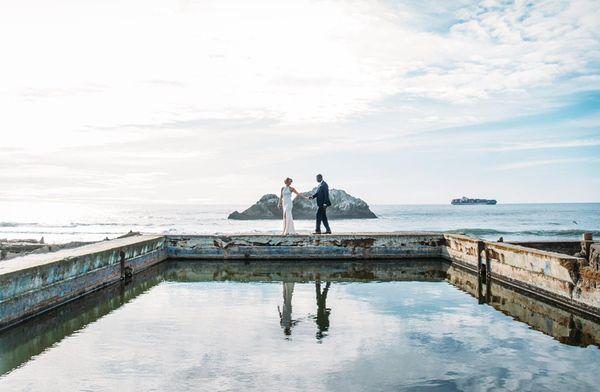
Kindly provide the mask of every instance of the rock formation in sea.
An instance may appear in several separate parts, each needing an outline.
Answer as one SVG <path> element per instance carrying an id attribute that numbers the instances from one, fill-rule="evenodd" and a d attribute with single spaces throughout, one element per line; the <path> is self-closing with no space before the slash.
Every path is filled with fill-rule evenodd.
<path id="1" fill-rule="evenodd" d="M 330 198 L 333 205 L 327 209 L 327 215 L 329 219 L 371 219 L 377 217 L 370 209 L 367 203 L 360 199 L 352 196 L 342 190 L 334 189 L 330 189 Z M 282 210 L 277 207 L 278 200 L 278 196 L 274 194 L 266 194 L 260 198 L 260 200 L 242 212 L 235 211 L 229 215 L 228 219 L 243 220 L 272 219 L 282 219 Z M 317 208 L 315 200 L 308 200 L 298 197 L 296 197 L 293 203 L 293 213 L 294 219 L 314 219 Z M 314 194 L 316 188 L 309 192 L 303 194 L 307 196 Z"/>

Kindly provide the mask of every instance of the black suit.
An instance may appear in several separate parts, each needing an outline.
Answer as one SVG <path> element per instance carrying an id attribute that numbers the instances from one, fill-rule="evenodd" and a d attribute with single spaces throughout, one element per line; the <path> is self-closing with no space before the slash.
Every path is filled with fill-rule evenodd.
<path id="1" fill-rule="evenodd" d="M 323 224 L 327 232 L 330 232 L 330 228 L 328 222 L 326 214 L 326 208 L 331 205 L 329 194 L 329 189 L 327 183 L 324 181 L 322 181 L 319 186 L 316 192 L 312 197 L 312 198 L 317 200 L 317 204 L 318 208 L 316 216 L 316 232 L 321 232 L 321 221 Z"/>

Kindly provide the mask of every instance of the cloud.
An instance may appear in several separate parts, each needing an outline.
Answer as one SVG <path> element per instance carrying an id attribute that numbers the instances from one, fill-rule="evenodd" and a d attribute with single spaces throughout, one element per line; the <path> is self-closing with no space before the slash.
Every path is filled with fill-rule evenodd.
<path id="1" fill-rule="evenodd" d="M 551 149 L 575 148 L 582 147 L 587 147 L 600 146 L 600 139 L 587 139 L 583 140 L 566 140 L 551 142 L 547 141 L 543 141 L 520 143 L 514 143 L 504 146 L 484 148 L 485 151 L 495 151 L 499 152 L 504 151 L 532 150 Z"/>
<path id="2" fill-rule="evenodd" d="M 406 2 L 303 0 L 287 3 L 271 0 L 246 1 L 189 1 L 179 5 L 167 0 L 131 4 L 108 0 L 100 5 L 59 0 L 50 5 L 42 1 L 29 0 L 24 4 L 0 4 L 0 36 L 18 37 L 5 43 L 0 71 L 0 131 L 1 135 L 0 162 L 13 171 L 5 186 L 25 196 L 39 184 L 58 188 L 65 170 L 75 166 L 83 177 L 105 172 L 127 180 L 126 172 L 164 173 L 155 189 L 179 183 L 172 197 L 207 198 L 240 202 L 254 198 L 262 181 L 279 174 L 312 177 L 315 165 L 332 171 L 353 166 L 361 153 L 360 168 L 374 174 L 369 180 L 397 190 L 409 174 L 392 175 L 386 170 L 408 165 L 437 181 L 445 180 L 439 169 L 460 162 L 464 167 L 490 169 L 496 162 L 478 163 L 475 152 L 514 152 L 523 163 L 555 160 L 547 151 L 598 146 L 598 118 L 563 112 L 552 116 L 545 126 L 515 128 L 514 119 L 542 116 L 567 105 L 576 92 L 592 91 L 581 99 L 591 106 L 600 88 L 599 9 L 596 1 L 472 2 Z M 237 183 L 241 191 L 218 195 L 219 190 L 205 190 L 204 178 L 214 178 L 216 172 Z M 48 178 L 28 180 L 29 168 L 19 176 L 19 167 L 53 166 L 64 169 L 40 169 Z M 501 124 L 505 127 L 489 133 L 485 124 Z M 118 194 L 116 182 L 103 191 Z M 157 197 L 148 188 L 144 197 Z M 196 185 L 184 188 L 186 180 Z"/>
<path id="3" fill-rule="evenodd" d="M 174 120 L 152 123 L 130 123 L 118 124 L 107 126 L 96 126 L 90 125 L 85 127 L 85 129 L 110 131 L 111 130 L 121 131 L 127 129 L 139 129 L 146 130 L 150 129 L 159 130 L 175 130 L 173 129 L 186 130 L 242 130 L 246 129 L 267 128 L 279 123 L 278 119 L 264 114 L 256 113 L 255 116 L 248 116 L 240 115 L 222 118 L 206 117 L 202 117 L 187 119 Z"/>
<path id="4" fill-rule="evenodd" d="M 255 8 L 230 0 L 226 5 L 191 2 L 184 11 L 173 12 L 166 3 L 157 2 L 166 11 L 160 23 L 169 27 L 158 32 L 151 28 L 157 22 L 151 13 L 143 12 L 134 21 L 133 29 L 148 35 L 141 42 L 130 26 L 117 24 L 103 37 L 110 45 L 90 46 L 73 61 L 92 73 L 73 71 L 62 62 L 69 62 L 74 55 L 58 45 L 56 58 L 47 64 L 52 73 L 43 70 L 32 81 L 23 80 L 27 86 L 39 79 L 46 87 L 28 87 L 31 95 L 58 98 L 89 91 L 91 86 L 101 86 L 104 93 L 97 103 L 114 112 L 113 104 L 147 106 L 147 112 L 155 112 L 154 106 L 170 113 L 165 122 L 177 122 L 188 111 L 210 111 L 207 122 L 251 110 L 267 111 L 286 122 L 336 122 L 358 113 L 367 112 L 388 96 L 398 94 L 454 102 L 489 100 L 497 94 L 519 92 L 524 100 L 532 88 L 561 80 L 560 78 L 576 71 L 579 77 L 588 73 L 592 62 L 598 60 L 598 51 L 592 48 L 597 39 L 589 19 L 598 12 L 593 2 L 582 1 L 562 8 L 543 5 L 522 8 L 518 3 L 460 8 L 447 31 L 426 31 L 426 26 L 407 23 L 412 10 L 409 6 L 393 8 L 374 1 L 345 3 L 298 1 L 294 6 L 285 6 L 273 1 L 258 1 Z M 93 29 L 111 18 L 117 21 L 134 10 L 124 9 L 123 17 L 101 13 L 81 29 L 81 36 L 70 39 L 99 39 Z M 115 124 L 144 123 L 145 111 L 130 111 L 130 121 L 116 121 Z M 47 38 L 55 41 L 68 32 L 54 25 Z M 125 54 L 116 68 L 112 55 Z M 22 34 L 23 44 L 28 44 L 29 34 Z M 422 14 L 432 12 L 432 8 L 418 10 Z M 129 55 L 130 48 L 136 48 L 135 56 Z M 310 20 L 311 29 L 306 29 L 306 21 Z M 543 6 L 544 13 L 533 10 Z"/>
<path id="5" fill-rule="evenodd" d="M 535 167 L 553 165 L 560 165 L 576 163 L 596 163 L 600 162 L 600 158 L 592 157 L 583 157 L 581 158 L 561 158 L 553 159 L 535 160 L 519 162 L 512 163 L 500 165 L 493 168 L 496 170 L 508 170 L 525 169 Z"/>
<path id="6" fill-rule="evenodd" d="M 85 84 L 87 85 L 76 86 L 68 88 L 55 87 L 35 88 L 30 87 L 26 88 L 21 92 L 22 96 L 28 99 L 48 98 L 80 96 L 82 95 L 99 93 L 105 90 L 108 86 L 93 84 Z"/>
<path id="7" fill-rule="evenodd" d="M 433 123 L 438 126 L 448 124 L 467 124 L 472 123 L 477 121 L 476 117 L 472 116 L 455 116 L 441 117 L 437 115 L 427 116 L 423 117 L 415 118 L 410 121 L 413 123 Z"/>
<path id="8" fill-rule="evenodd" d="M 184 87 L 185 87 L 185 83 L 179 81 L 173 80 L 168 80 L 154 79 L 152 80 L 147 80 L 142 82 L 142 83 L 146 83 L 151 85 L 155 85 L 173 87 L 177 88 Z"/>

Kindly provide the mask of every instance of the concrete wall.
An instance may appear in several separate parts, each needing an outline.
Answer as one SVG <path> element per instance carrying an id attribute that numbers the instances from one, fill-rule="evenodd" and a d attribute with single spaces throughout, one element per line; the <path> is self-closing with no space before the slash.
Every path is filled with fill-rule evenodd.
<path id="1" fill-rule="evenodd" d="M 313 236 L 306 235 L 284 236 L 266 234 L 141 236 L 129 237 L 52 253 L 25 256 L 0 262 L 0 329 L 101 287 L 119 280 L 123 272 L 120 262 L 120 253 L 124 252 L 126 260 L 125 264 L 135 272 L 169 258 L 205 261 L 210 260 L 242 260 L 246 262 L 257 260 L 276 261 L 291 260 L 335 261 L 350 260 L 411 260 L 411 265 L 407 265 L 407 275 L 415 273 L 417 264 L 442 257 L 453 263 L 474 272 L 478 271 L 478 255 L 484 263 L 488 258 L 492 278 L 569 307 L 600 315 L 600 244 L 594 244 L 591 249 L 592 256 L 588 264 L 586 259 L 511 244 L 485 241 L 461 235 L 421 232 L 415 233 L 402 232 L 398 233 L 360 233 Z M 376 279 L 389 270 L 373 268 L 356 271 L 358 280 L 363 272 L 371 274 Z M 223 262 L 222 274 L 239 274 Z M 314 272 L 306 270 L 306 277 Z M 486 248 L 479 255 L 477 250 Z"/>
<path id="2" fill-rule="evenodd" d="M 120 252 L 124 253 L 126 266 L 135 272 L 166 259 L 164 236 L 137 236 L 107 241 L 53 253 L 24 256 L 0 263 L 0 328 L 2 328 L 63 303 L 108 284 L 120 280 L 121 276 Z"/>
<path id="3" fill-rule="evenodd" d="M 477 271 L 478 261 L 478 244 L 481 240 L 463 235 L 451 235 L 447 234 L 444 235 L 445 241 L 444 245 L 441 250 L 442 257 L 443 257 L 452 262 L 457 262 L 474 271 Z"/>
<path id="4" fill-rule="evenodd" d="M 576 285 L 573 296 L 575 300 L 594 306 L 597 310 L 600 309 L 600 243 L 594 243 L 590 245 L 587 264 L 580 269 L 579 274 L 580 278 Z"/>
<path id="5" fill-rule="evenodd" d="M 511 282 L 516 282 L 547 291 L 562 297 L 571 298 L 572 291 L 578 278 L 577 273 L 578 265 L 584 262 L 584 259 L 552 252 L 543 251 L 505 243 L 485 242 L 487 254 L 491 261 L 492 277 L 505 279 Z"/>
<path id="6" fill-rule="evenodd" d="M 439 257 L 444 240 L 443 234 L 438 233 L 355 233 L 317 236 L 311 235 L 282 236 L 257 234 L 253 235 L 224 235 L 220 236 L 204 235 L 197 235 L 193 236 L 181 235 L 167 236 L 167 253 L 170 258 L 195 259 L 290 259 L 301 260 L 314 259 L 318 260 L 329 259 L 368 258 L 414 258 Z"/>
<path id="7" fill-rule="evenodd" d="M 576 291 L 576 287 L 582 284 L 581 267 L 586 264 L 586 259 L 552 252 L 529 248 L 513 244 L 484 241 L 460 235 L 446 235 L 446 246 L 442 253 L 447 259 L 477 272 L 478 253 L 478 243 L 482 243 L 485 249 L 481 255 L 483 263 L 488 257 L 490 264 L 491 277 L 529 292 L 558 302 L 565 305 L 588 310 L 596 314 L 600 308 L 600 297 L 598 290 L 590 289 Z"/>
<path id="8" fill-rule="evenodd" d="M 590 244 L 588 263 L 588 264 L 591 269 L 595 271 L 600 271 L 600 243 Z"/>

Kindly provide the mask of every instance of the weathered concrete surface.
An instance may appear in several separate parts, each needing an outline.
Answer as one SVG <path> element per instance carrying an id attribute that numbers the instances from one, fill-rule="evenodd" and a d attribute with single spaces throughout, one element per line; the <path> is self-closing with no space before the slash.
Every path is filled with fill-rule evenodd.
<path id="1" fill-rule="evenodd" d="M 486 257 L 489 261 L 492 278 L 515 286 L 528 291 L 571 306 L 587 309 L 594 313 L 600 313 L 600 301 L 595 298 L 600 297 L 596 289 L 575 290 L 576 286 L 582 284 L 580 269 L 588 262 L 583 258 L 575 257 L 553 252 L 544 251 L 506 243 L 484 241 L 464 236 L 446 234 L 446 247 L 441 254 L 448 259 L 477 272 L 478 254 L 478 242 L 483 245 L 482 258 L 485 263 Z"/>
<path id="2" fill-rule="evenodd" d="M 462 263 L 468 267 L 472 267 L 476 272 L 478 263 L 478 244 L 481 240 L 468 236 L 456 234 L 444 234 L 445 241 L 445 245 L 441 250 L 442 257 L 443 257 L 450 261 Z"/>
<path id="3" fill-rule="evenodd" d="M 576 285 L 573 295 L 573 298 L 578 301 L 588 304 L 600 310 L 600 243 L 592 243 L 589 248 L 589 255 L 588 260 L 585 266 L 581 267 L 579 272 L 580 278 Z"/>
<path id="4" fill-rule="evenodd" d="M 595 243 L 590 246 L 590 252 L 588 260 L 588 264 L 591 270 L 600 271 L 600 243 Z"/>
<path id="5" fill-rule="evenodd" d="M 108 241 L 57 252 L 24 256 L 0 263 L 0 328 L 4 327 L 58 305 L 120 279 L 122 274 L 121 251 L 125 260 L 124 266 L 135 272 L 166 259 L 164 236 L 136 236 Z"/>
<path id="6" fill-rule="evenodd" d="M 203 235 L 186 236 L 182 235 L 167 235 L 167 253 L 170 258 L 195 259 L 283 259 L 306 260 L 347 259 L 360 258 L 364 259 L 391 258 L 424 258 L 439 257 L 444 240 L 443 234 L 437 233 L 351 233 L 353 234 L 280 236 L 257 234 L 222 235 L 221 236 Z"/>
<path id="7" fill-rule="evenodd" d="M 493 262 L 492 274 L 498 275 L 512 279 L 553 292 L 560 295 L 570 294 L 577 280 L 578 265 L 585 261 L 583 259 L 557 253 L 537 250 L 516 245 L 501 243 L 486 242 L 487 255 Z"/>

